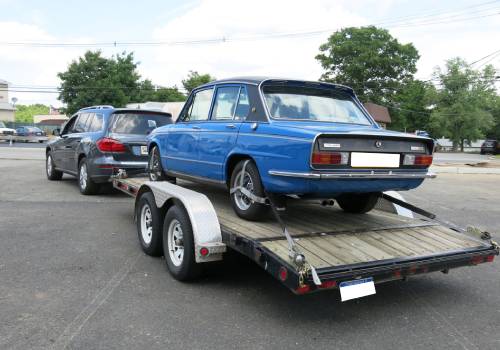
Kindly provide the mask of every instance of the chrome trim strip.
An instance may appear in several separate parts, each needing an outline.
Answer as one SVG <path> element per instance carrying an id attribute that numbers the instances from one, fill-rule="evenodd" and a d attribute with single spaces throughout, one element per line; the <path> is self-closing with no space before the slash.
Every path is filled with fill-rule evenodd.
<path id="1" fill-rule="evenodd" d="M 369 173 L 330 173 L 308 172 L 290 172 L 284 171 L 270 170 L 267 174 L 274 176 L 291 177 L 311 179 L 355 179 L 359 178 L 382 179 L 399 179 L 397 178 L 404 179 L 411 178 L 415 179 L 420 178 L 435 178 L 437 174 L 428 172 L 424 173 L 393 172 L 392 171 L 381 173 L 372 171 Z"/>
<path id="2" fill-rule="evenodd" d="M 311 142 L 311 139 L 301 138 L 295 137 L 291 137 L 279 135 L 269 134 L 261 134 L 251 133 L 239 132 L 239 135 L 242 135 L 256 137 L 263 137 L 276 138 L 290 140 L 298 141 L 303 142 L 307 142 L 307 143 Z"/>
<path id="3" fill-rule="evenodd" d="M 215 165 L 221 165 L 221 163 L 206 161 L 198 160 L 194 159 L 182 158 L 180 157 L 166 156 L 161 157 L 164 158 L 174 160 L 178 160 L 192 162 L 208 164 Z"/>

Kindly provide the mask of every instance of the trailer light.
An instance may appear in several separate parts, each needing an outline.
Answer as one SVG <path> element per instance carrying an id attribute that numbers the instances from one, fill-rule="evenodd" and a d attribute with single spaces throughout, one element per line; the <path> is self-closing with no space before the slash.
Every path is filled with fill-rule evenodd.
<path id="1" fill-rule="evenodd" d="M 495 257 L 495 255 L 488 255 L 485 260 L 485 262 L 493 262 Z"/>
<path id="2" fill-rule="evenodd" d="M 349 160 L 349 152 L 314 152 L 312 155 L 312 161 L 311 159 L 313 165 L 347 165 Z"/>
<path id="3" fill-rule="evenodd" d="M 205 247 L 200 248 L 200 252 L 199 250 L 201 256 L 205 257 L 206 256 L 209 254 L 209 249 Z"/>
<path id="4" fill-rule="evenodd" d="M 304 285 L 302 286 L 301 286 L 296 289 L 295 288 L 295 293 L 300 295 L 305 294 L 309 292 L 310 292 L 310 286 L 308 285 Z"/>
<path id="5" fill-rule="evenodd" d="M 476 265 L 484 262 L 484 260 L 483 256 L 475 256 L 471 258 L 471 263 L 472 265 Z"/>
<path id="6" fill-rule="evenodd" d="M 326 281 L 322 283 L 319 287 L 319 288 L 323 289 L 327 289 L 335 287 L 337 285 L 336 281 Z"/>
<path id="7" fill-rule="evenodd" d="M 288 277 L 288 273 L 287 269 L 283 266 L 281 267 L 280 268 L 278 274 L 279 275 L 279 279 L 284 282 L 287 278 Z"/>
<path id="8" fill-rule="evenodd" d="M 410 166 L 429 166 L 431 165 L 433 160 L 433 156 L 431 155 L 422 155 L 406 154 L 403 161 L 403 165 Z"/>
<path id="9" fill-rule="evenodd" d="M 100 139 L 96 142 L 97 148 L 102 152 L 123 153 L 126 151 L 125 145 L 119 141 L 114 139 L 105 137 Z"/>

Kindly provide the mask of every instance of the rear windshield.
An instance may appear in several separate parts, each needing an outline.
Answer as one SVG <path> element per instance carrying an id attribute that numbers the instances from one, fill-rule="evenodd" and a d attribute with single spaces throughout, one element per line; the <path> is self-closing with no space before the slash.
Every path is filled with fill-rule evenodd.
<path id="1" fill-rule="evenodd" d="M 164 125 L 172 123 L 172 119 L 169 115 L 165 114 L 143 113 L 115 113 L 110 129 L 111 133 L 132 134 L 146 135 L 156 128 Z"/>
<path id="2" fill-rule="evenodd" d="M 343 91 L 332 89 L 326 89 L 277 85 L 270 85 L 262 87 L 265 99 L 271 118 L 275 119 L 305 121 L 315 121 L 371 125 L 369 120 L 358 106 L 350 95 Z"/>

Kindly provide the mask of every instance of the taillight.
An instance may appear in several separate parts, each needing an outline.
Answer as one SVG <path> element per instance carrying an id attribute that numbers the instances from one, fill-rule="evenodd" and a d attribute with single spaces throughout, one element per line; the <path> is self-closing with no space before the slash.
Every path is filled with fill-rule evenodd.
<path id="1" fill-rule="evenodd" d="M 431 155 L 424 155 L 406 154 L 403 161 L 403 165 L 412 166 L 429 166 L 431 165 L 433 160 L 433 156 Z"/>
<path id="2" fill-rule="evenodd" d="M 126 151 L 125 145 L 119 141 L 111 138 L 102 138 L 97 141 L 96 144 L 98 148 L 101 152 L 105 152 L 122 153 Z"/>
<path id="3" fill-rule="evenodd" d="M 312 155 L 312 161 L 311 159 L 313 165 L 347 165 L 349 160 L 349 152 L 314 152 Z"/>

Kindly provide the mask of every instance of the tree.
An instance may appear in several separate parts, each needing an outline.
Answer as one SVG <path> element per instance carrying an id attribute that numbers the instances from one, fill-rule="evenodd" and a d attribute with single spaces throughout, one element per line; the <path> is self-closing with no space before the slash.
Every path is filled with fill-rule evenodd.
<path id="1" fill-rule="evenodd" d="M 187 93 L 189 93 L 195 88 L 199 86 L 215 80 L 217 79 L 208 74 L 204 74 L 200 75 L 197 71 L 190 71 L 187 78 L 181 82 L 183 86 L 187 91 Z"/>
<path id="2" fill-rule="evenodd" d="M 133 96 L 137 95 L 140 77 L 136 70 L 138 64 L 134 62 L 132 53 L 124 53 L 108 58 L 102 57 L 100 51 L 93 52 L 87 51 L 84 56 L 71 63 L 65 72 L 57 73 L 62 82 L 60 87 L 61 91 L 59 97 L 60 100 L 67 104 L 67 112 L 71 114 L 81 108 L 86 106 L 106 104 L 117 106 L 123 106 L 129 102 Z"/>
<path id="3" fill-rule="evenodd" d="M 430 108 L 435 104 L 436 96 L 436 89 L 432 83 L 418 80 L 411 80 L 402 86 L 393 97 L 393 102 L 388 104 L 392 121 L 390 125 L 391 129 L 396 130 L 412 132 L 416 130 L 428 130 L 430 117 L 431 113 Z"/>
<path id="4" fill-rule="evenodd" d="M 465 141 L 471 142 L 484 137 L 486 132 L 493 126 L 493 118 L 491 112 L 497 99 L 495 87 L 495 70 L 490 64 L 481 71 L 472 69 L 463 59 L 454 58 L 446 61 L 446 68 L 444 72 L 439 68 L 435 69 L 434 77 L 439 87 L 437 94 L 437 105 L 430 118 L 430 124 L 434 134 L 438 133 L 452 140 L 454 150 L 458 150 L 458 146 L 463 151 Z"/>
<path id="5" fill-rule="evenodd" d="M 381 103 L 391 100 L 397 90 L 407 82 L 411 80 L 416 70 L 416 63 L 419 58 L 418 50 L 411 44 L 400 44 L 397 39 L 393 38 L 387 30 L 369 26 L 367 27 L 355 27 L 345 28 L 334 33 L 329 37 L 328 41 L 320 46 L 320 53 L 316 57 L 325 71 L 321 77 L 322 80 L 346 85 L 353 88 L 362 101 L 370 101 L 376 103 Z"/>
<path id="6" fill-rule="evenodd" d="M 139 90 L 137 96 L 135 96 L 133 102 L 145 102 L 149 101 L 164 102 L 181 102 L 186 100 L 186 95 L 179 91 L 176 86 L 172 87 L 164 87 L 154 86 L 151 81 L 147 79 L 139 83 Z"/>
<path id="7" fill-rule="evenodd" d="M 44 115 L 49 113 L 49 107 L 43 104 L 25 105 L 18 104 L 16 106 L 15 117 L 15 121 L 21 123 L 33 123 L 33 115 Z"/>

